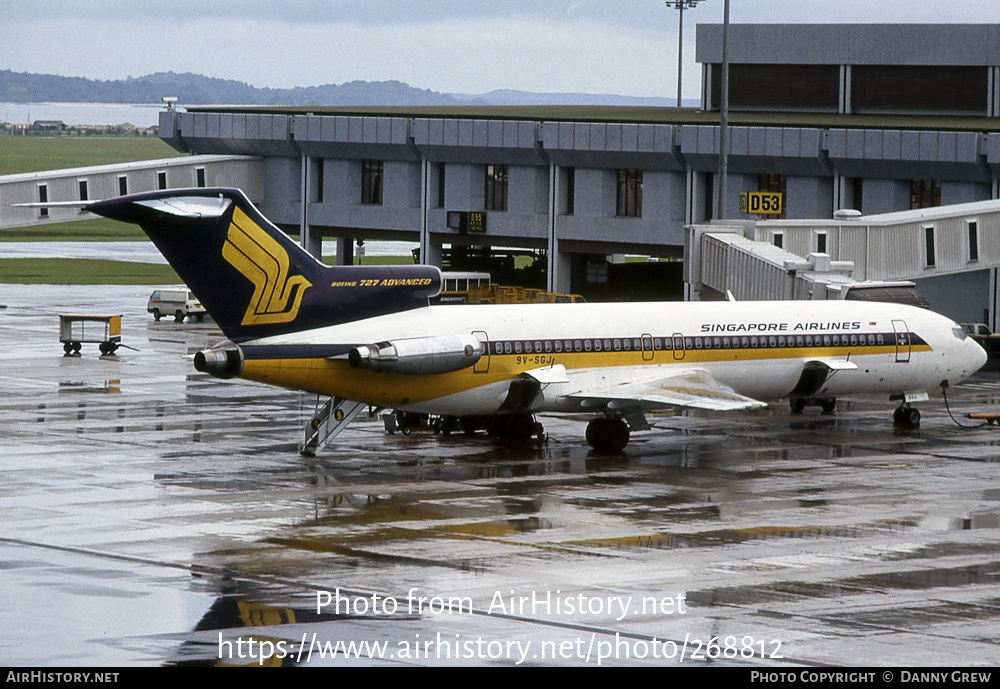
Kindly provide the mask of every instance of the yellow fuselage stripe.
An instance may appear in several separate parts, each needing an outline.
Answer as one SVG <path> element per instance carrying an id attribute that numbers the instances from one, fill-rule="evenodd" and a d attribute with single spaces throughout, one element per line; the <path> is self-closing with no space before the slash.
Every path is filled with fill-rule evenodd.
<path id="1" fill-rule="evenodd" d="M 663 350 L 644 353 L 640 351 L 488 355 L 476 366 L 452 373 L 428 375 L 405 375 L 351 368 L 346 359 L 304 358 L 251 359 L 245 362 L 242 377 L 254 381 L 341 397 L 379 406 L 392 407 L 425 402 L 511 379 L 529 370 L 560 364 L 568 370 L 665 365 L 689 366 L 731 362 L 852 357 L 879 355 L 896 357 L 896 344 L 844 347 L 716 349 L 684 350 L 683 358 L 675 359 L 673 350 Z M 929 345 L 913 345 L 908 350 L 913 354 L 932 351 Z M 475 372 L 488 364 L 488 372 Z"/>

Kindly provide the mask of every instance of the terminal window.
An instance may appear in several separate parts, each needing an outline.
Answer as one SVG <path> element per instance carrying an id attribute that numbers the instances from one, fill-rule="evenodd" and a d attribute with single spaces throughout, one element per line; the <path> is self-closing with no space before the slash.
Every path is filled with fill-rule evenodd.
<path id="1" fill-rule="evenodd" d="M 617 215 L 623 217 L 642 217 L 642 211 L 643 171 L 635 169 L 618 169 Z"/>
<path id="2" fill-rule="evenodd" d="M 383 160 L 378 160 L 367 159 L 362 162 L 362 193 L 361 204 L 381 205 L 383 201 Z"/>
<path id="3" fill-rule="evenodd" d="M 485 182 L 485 199 L 484 206 L 485 210 L 506 211 L 508 207 L 508 165 L 486 165 Z"/>
<path id="4" fill-rule="evenodd" d="M 779 214 L 766 216 L 770 218 L 786 218 L 785 211 L 787 207 L 787 176 L 775 174 L 758 174 L 758 191 L 765 192 L 780 193 L 782 198 L 782 212 Z"/>
<path id="5" fill-rule="evenodd" d="M 925 236 L 926 267 L 936 266 L 934 226 L 927 226 L 924 228 Z"/>
<path id="6" fill-rule="evenodd" d="M 38 184 L 38 199 L 39 203 L 44 203 L 48 202 L 48 190 L 46 184 Z M 49 213 L 47 207 L 41 207 L 39 210 L 39 217 L 48 217 Z"/>
<path id="7" fill-rule="evenodd" d="M 911 209 L 937 207 L 941 205 L 941 183 L 937 180 L 927 180 L 917 179 L 911 181 Z"/>
<path id="8" fill-rule="evenodd" d="M 966 221 L 969 247 L 969 261 L 978 261 L 979 248 L 978 245 L 978 223 L 974 220 Z"/>

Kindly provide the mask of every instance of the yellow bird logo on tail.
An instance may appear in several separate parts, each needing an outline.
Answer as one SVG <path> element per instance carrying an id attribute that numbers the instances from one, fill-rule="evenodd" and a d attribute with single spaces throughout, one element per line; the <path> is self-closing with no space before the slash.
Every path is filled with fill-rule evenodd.
<path id="1" fill-rule="evenodd" d="M 235 208 L 222 252 L 223 258 L 254 284 L 254 291 L 241 324 L 245 326 L 293 322 L 298 314 L 303 294 L 312 285 L 303 275 L 288 277 L 289 260 L 287 251 L 274 239 L 254 223 L 241 209 Z"/>

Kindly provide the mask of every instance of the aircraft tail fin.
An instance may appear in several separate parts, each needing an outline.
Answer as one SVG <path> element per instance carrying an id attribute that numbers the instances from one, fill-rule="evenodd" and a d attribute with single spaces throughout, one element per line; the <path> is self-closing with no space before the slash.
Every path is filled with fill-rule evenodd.
<path id="1" fill-rule="evenodd" d="M 151 192 L 92 203 L 85 209 L 98 215 L 139 225 L 229 338 L 235 342 L 348 322 L 424 306 L 441 288 L 441 273 L 432 266 L 328 266 L 312 256 L 263 216 L 239 189 L 200 188 Z"/>

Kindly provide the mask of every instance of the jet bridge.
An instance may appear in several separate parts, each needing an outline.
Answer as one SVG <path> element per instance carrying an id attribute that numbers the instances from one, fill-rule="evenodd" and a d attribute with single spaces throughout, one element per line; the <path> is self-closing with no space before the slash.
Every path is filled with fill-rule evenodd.
<path id="1" fill-rule="evenodd" d="M 1000 292 L 996 270 L 1000 263 L 1000 199 L 868 216 L 850 210 L 838 211 L 832 220 L 731 220 L 688 226 L 685 247 L 685 278 L 694 299 L 723 299 L 728 293 L 738 300 L 861 299 L 928 305 L 917 293 L 919 279 L 990 270 L 989 294 L 956 294 L 956 300 L 981 300 L 995 322 Z"/>

